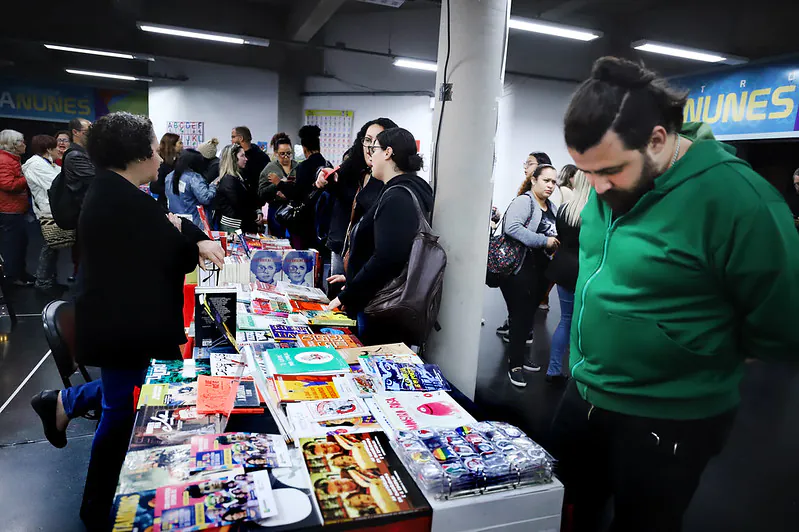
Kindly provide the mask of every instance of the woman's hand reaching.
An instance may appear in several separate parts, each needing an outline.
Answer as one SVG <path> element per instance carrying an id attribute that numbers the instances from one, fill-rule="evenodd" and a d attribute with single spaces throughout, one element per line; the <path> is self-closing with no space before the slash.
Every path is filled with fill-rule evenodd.
<path id="1" fill-rule="evenodd" d="M 210 270 L 206 265 L 206 260 L 217 266 L 221 270 L 224 266 L 225 253 L 220 244 L 217 242 L 209 240 L 204 240 L 197 243 L 199 251 L 199 265 L 204 270 Z"/>

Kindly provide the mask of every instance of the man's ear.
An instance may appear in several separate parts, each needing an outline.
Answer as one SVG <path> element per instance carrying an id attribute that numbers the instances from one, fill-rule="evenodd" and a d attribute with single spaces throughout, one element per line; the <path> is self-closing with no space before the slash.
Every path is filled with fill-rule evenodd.
<path id="1" fill-rule="evenodd" d="M 662 125 L 658 125 L 654 127 L 650 137 L 648 146 L 647 147 L 650 153 L 654 156 L 659 155 L 666 147 L 668 136 L 667 130 Z"/>

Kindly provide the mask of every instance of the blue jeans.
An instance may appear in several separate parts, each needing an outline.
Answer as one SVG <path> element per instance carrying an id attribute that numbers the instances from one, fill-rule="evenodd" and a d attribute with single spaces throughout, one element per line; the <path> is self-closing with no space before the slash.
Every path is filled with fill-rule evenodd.
<path id="1" fill-rule="evenodd" d="M 551 346 L 549 366 L 547 372 L 547 376 L 556 376 L 562 374 L 562 360 L 569 347 L 572 318 L 574 302 L 574 292 L 568 290 L 558 285 L 557 287 L 560 303 L 561 318 L 552 339 Z"/>
<path id="2" fill-rule="evenodd" d="M 14 281 L 22 279 L 25 275 L 25 256 L 27 244 L 27 231 L 25 217 L 25 213 L 14 214 L 0 213 L 0 254 L 3 258 L 5 274 L 9 281 Z"/>
<path id="3" fill-rule="evenodd" d="M 103 394 L 102 393 L 101 378 L 82 385 L 75 386 L 61 390 L 61 397 L 65 412 L 68 418 L 71 419 L 82 416 L 93 410 L 99 412 L 102 407 Z"/>
<path id="4" fill-rule="evenodd" d="M 111 509 L 120 471 L 126 455 L 135 417 L 133 396 L 134 388 L 142 386 L 147 370 L 123 370 L 102 368 L 99 394 L 102 407 L 101 418 L 94 437 L 81 510 L 81 517 L 91 531 L 93 526 L 107 528 Z M 97 396 L 97 391 L 91 394 L 93 382 L 79 387 L 85 390 L 76 392 L 71 412 L 75 413 L 84 400 Z"/>

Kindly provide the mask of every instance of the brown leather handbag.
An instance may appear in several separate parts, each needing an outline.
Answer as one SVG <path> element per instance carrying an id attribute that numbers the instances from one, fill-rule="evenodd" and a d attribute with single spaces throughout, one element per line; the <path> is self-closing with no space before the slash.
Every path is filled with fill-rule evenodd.
<path id="1" fill-rule="evenodd" d="M 435 325 L 440 306 L 443 287 L 443 276 L 447 261 L 446 253 L 440 244 L 420 206 L 418 199 L 411 189 L 401 185 L 395 188 L 404 188 L 412 197 L 417 211 L 419 222 L 417 233 L 413 241 L 408 263 L 401 273 L 376 294 L 364 310 L 369 322 L 399 331 L 416 345 L 422 345 Z M 375 213 L 379 211 L 379 203 Z"/>

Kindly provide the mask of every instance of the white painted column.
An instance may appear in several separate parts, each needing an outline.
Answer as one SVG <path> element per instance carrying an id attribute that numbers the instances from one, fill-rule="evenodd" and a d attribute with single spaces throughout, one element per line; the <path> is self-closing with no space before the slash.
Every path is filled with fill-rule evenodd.
<path id="1" fill-rule="evenodd" d="M 477 371 L 490 217 L 499 100 L 502 95 L 511 0 L 443 0 L 438 54 L 437 101 L 434 117 L 434 139 L 441 119 L 441 129 L 433 171 L 436 193 L 433 225 L 448 256 L 442 304 L 438 320 L 442 329 L 431 334 L 426 358 L 442 367 L 447 378 L 467 396 L 474 398 Z M 452 85 L 451 101 L 441 102 L 440 91 L 445 80 Z"/>

